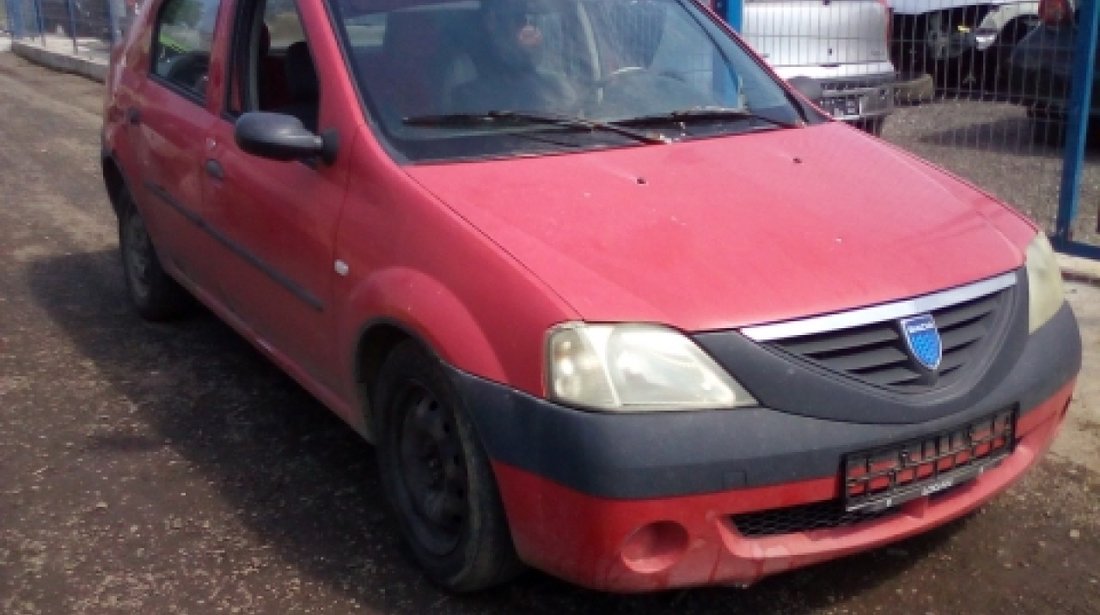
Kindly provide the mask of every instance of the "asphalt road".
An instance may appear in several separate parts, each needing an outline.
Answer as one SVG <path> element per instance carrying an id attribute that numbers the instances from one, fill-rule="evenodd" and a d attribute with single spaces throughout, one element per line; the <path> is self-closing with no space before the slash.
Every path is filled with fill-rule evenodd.
<path id="1" fill-rule="evenodd" d="M 382 502 L 371 449 L 229 330 L 204 312 L 178 324 L 154 326 L 141 322 L 126 304 L 118 262 L 115 224 L 99 180 L 97 162 L 101 86 L 83 79 L 45 71 L 0 52 L 0 613 L 610 613 L 1100 613 L 1100 464 L 1096 464 L 1100 426 L 1100 356 L 1100 288 L 1072 284 L 1069 293 L 1086 326 L 1090 365 L 1066 428 L 1072 437 L 1014 488 L 976 514 L 918 538 L 884 549 L 773 578 L 749 589 L 717 588 L 639 596 L 613 596 L 581 590 L 532 571 L 510 585 L 472 597 L 451 597 L 425 582 L 404 554 Z"/>

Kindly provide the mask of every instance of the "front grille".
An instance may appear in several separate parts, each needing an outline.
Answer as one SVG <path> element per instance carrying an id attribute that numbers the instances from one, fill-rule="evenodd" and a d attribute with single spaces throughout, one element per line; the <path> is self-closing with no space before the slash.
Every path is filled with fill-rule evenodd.
<path id="1" fill-rule="evenodd" d="M 942 340 L 942 358 L 939 368 L 933 373 L 921 366 L 908 351 L 896 320 L 889 320 L 843 329 L 775 340 L 770 344 L 784 352 L 867 383 L 905 393 L 916 393 L 947 386 L 963 376 L 990 340 L 991 334 L 1000 329 L 998 316 L 1008 308 L 1013 286 L 985 296 L 933 310 L 932 314 Z"/>
<path id="2" fill-rule="evenodd" d="M 840 501 L 833 500 L 805 505 L 734 515 L 731 519 L 737 531 L 743 536 L 754 537 L 778 535 L 849 526 L 883 517 L 897 510 L 889 509 L 877 511 L 846 511 Z"/>

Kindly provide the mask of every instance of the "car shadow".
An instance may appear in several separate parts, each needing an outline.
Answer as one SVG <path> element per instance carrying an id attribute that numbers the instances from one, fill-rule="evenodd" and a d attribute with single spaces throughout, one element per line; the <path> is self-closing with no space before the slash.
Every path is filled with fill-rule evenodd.
<path id="1" fill-rule="evenodd" d="M 31 265 L 28 282 L 38 305 L 66 334 L 114 392 L 127 399 L 154 436 L 125 433 L 88 437 L 85 448 L 140 459 L 144 451 L 167 445 L 186 460 L 245 527 L 294 574 L 331 588 L 335 593 L 382 612 L 409 613 L 616 613 L 751 613 L 817 610 L 870 590 L 898 576 L 936 550 L 969 521 L 964 519 L 895 546 L 774 577 L 748 589 L 707 588 L 634 596 L 611 595 L 582 589 L 533 571 L 507 585 L 471 596 L 452 596 L 427 583 L 407 558 L 384 505 L 372 448 L 214 316 L 199 307 L 193 316 L 178 323 L 153 325 L 142 322 L 127 306 L 115 251 L 103 251 L 46 258 Z"/>
<path id="2" fill-rule="evenodd" d="M 1059 149 L 1036 141 L 1033 135 L 1034 128 L 1026 117 L 1024 110 L 1020 109 L 1019 117 L 1001 118 L 990 121 L 979 121 L 958 126 L 954 126 L 922 134 L 917 140 L 922 144 L 949 147 L 955 149 L 969 149 L 992 153 L 1032 156 L 1055 159 L 1059 157 L 1061 153 Z"/>

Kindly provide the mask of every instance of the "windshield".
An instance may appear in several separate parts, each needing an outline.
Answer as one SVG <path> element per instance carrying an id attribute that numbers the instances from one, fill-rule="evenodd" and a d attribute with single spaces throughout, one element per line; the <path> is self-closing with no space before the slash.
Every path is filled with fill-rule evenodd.
<path id="1" fill-rule="evenodd" d="M 641 146 L 741 132 L 787 128 L 797 125 L 803 112 L 757 62 L 690 0 L 463 0 L 436 2 L 409 0 L 333 0 L 352 69 L 371 118 L 400 156 L 412 161 L 528 155 L 608 147 Z"/>

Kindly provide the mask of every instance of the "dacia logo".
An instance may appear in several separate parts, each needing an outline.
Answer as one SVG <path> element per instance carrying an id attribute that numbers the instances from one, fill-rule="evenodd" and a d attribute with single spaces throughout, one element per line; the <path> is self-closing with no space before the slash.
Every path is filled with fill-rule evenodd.
<path id="1" fill-rule="evenodd" d="M 934 320 L 931 314 L 923 314 L 899 320 L 899 322 L 903 338 L 910 353 L 920 365 L 931 371 L 937 370 L 942 360 L 942 341 Z"/>

